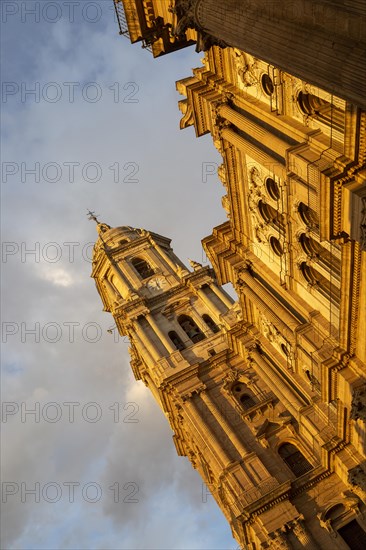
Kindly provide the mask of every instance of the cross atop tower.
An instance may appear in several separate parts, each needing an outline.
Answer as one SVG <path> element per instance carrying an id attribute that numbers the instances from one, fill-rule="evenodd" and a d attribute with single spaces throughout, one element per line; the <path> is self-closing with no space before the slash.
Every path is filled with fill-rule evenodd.
<path id="1" fill-rule="evenodd" d="M 87 215 L 89 220 L 93 220 L 98 224 L 100 223 L 97 217 L 97 216 L 94 211 L 87 210 Z"/>

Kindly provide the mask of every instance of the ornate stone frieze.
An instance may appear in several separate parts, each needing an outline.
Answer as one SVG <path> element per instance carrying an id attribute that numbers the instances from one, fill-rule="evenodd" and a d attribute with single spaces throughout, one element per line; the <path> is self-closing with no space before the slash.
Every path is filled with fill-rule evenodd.
<path id="1" fill-rule="evenodd" d="M 273 323 L 271 323 L 261 312 L 259 315 L 259 326 L 262 333 L 272 345 L 278 349 L 281 353 L 286 355 L 287 359 L 291 360 L 292 356 L 289 345 L 287 341 L 278 330 Z"/>
<path id="2" fill-rule="evenodd" d="M 264 222 L 263 218 L 259 215 L 258 204 L 260 200 L 265 200 L 264 183 L 257 168 L 253 167 L 249 173 L 249 185 L 248 204 L 253 222 L 253 226 L 256 238 L 258 242 L 266 242 L 268 239 L 270 231 L 269 225 Z"/>

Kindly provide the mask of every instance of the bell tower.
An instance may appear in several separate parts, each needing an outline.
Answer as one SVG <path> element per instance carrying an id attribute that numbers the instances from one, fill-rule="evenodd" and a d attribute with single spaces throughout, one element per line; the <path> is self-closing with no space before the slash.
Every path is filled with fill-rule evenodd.
<path id="1" fill-rule="evenodd" d="M 216 285 L 212 270 L 192 261 L 193 272 L 189 271 L 172 250 L 169 239 L 145 230 L 128 227 L 111 228 L 106 224 L 97 222 L 99 237 L 94 249 L 92 274 L 106 311 L 112 313 L 120 334 L 129 336 L 131 344 L 130 352 L 132 360 L 131 364 L 136 378 L 141 379 L 156 393 L 162 383 L 178 370 L 187 369 L 191 361 L 206 360 L 216 354 L 224 345 L 220 327 L 222 323 L 221 315 L 226 314 L 233 304 L 232 299 Z M 182 356 L 183 351 L 190 357 Z"/>
<path id="2" fill-rule="evenodd" d="M 187 456 L 204 481 L 203 497 L 209 493 L 214 497 L 230 525 L 235 539 L 244 549 L 275 548 L 295 549 L 345 548 L 341 540 L 334 539 L 328 519 L 330 511 L 326 488 L 331 486 L 344 496 L 342 521 L 356 523 L 361 541 L 364 533 L 355 519 L 363 502 L 330 468 L 327 458 L 326 419 L 312 413 L 314 405 L 311 390 L 300 389 L 300 381 L 291 390 L 289 381 L 283 382 L 275 373 L 270 381 L 268 364 L 273 360 L 262 347 L 258 330 L 242 316 L 240 307 L 218 286 L 212 269 L 190 260 L 192 270 L 188 269 L 173 252 L 169 239 L 152 232 L 125 226 L 114 228 L 99 222 L 92 213 L 99 235 L 94 248 L 92 274 L 106 311 L 111 312 L 120 334 L 129 336 L 130 344 L 131 366 L 136 379 L 143 381 L 152 392 L 174 432 L 173 439 L 178 455 Z M 306 427 L 312 433 L 313 446 L 300 433 L 296 413 L 305 408 L 312 420 Z M 278 386 L 278 394 L 271 390 L 273 380 Z"/>

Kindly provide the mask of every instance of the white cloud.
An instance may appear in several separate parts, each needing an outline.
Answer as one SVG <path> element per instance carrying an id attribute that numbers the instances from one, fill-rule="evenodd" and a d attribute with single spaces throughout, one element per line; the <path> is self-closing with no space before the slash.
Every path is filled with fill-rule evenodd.
<path id="1" fill-rule="evenodd" d="M 72 285 L 73 281 L 72 276 L 65 269 L 59 268 L 45 267 L 41 273 L 43 279 L 52 283 L 57 286 L 68 287 Z"/>

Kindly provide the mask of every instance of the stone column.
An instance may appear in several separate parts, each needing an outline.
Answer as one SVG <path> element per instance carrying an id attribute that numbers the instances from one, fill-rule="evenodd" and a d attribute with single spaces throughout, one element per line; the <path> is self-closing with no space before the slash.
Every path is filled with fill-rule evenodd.
<path id="1" fill-rule="evenodd" d="M 134 331 L 133 337 L 135 338 L 136 342 L 136 346 L 142 353 L 142 355 L 146 354 L 145 360 L 148 362 L 149 359 L 151 363 L 155 363 L 155 360 L 151 352 L 147 348 L 144 343 L 143 339 L 140 335 L 138 330 L 136 330 L 136 326 L 134 325 L 135 330 Z"/>
<path id="2" fill-rule="evenodd" d="M 199 408 L 197 402 L 201 397 L 193 395 L 193 397 L 185 402 L 188 414 L 192 419 L 191 421 L 194 427 L 199 433 L 202 438 L 211 449 L 218 460 L 222 469 L 228 466 L 233 461 L 229 455 L 225 450 L 222 443 L 211 426 L 207 421 L 204 415 Z"/>
<path id="3" fill-rule="evenodd" d="M 286 339 L 287 339 L 292 343 L 296 343 L 295 333 L 296 329 L 302 324 L 295 319 L 279 301 L 275 298 L 251 275 L 247 269 L 242 269 L 239 274 L 239 287 L 241 280 L 244 284 L 243 293 L 250 298 L 260 311 L 262 311 L 268 318 L 278 329 Z"/>
<path id="4" fill-rule="evenodd" d="M 182 328 L 178 322 L 177 322 L 171 325 L 173 330 L 178 334 L 178 335 L 181 339 L 184 344 L 184 345 L 189 347 L 191 344 L 191 342 L 188 336 L 184 330 Z"/>
<path id="5" fill-rule="evenodd" d="M 108 295 L 113 301 L 113 302 L 117 302 L 120 297 L 119 291 L 113 286 L 107 277 L 104 277 L 103 282 L 105 285 Z"/>
<path id="6" fill-rule="evenodd" d="M 201 397 L 212 414 L 228 436 L 240 455 L 242 457 L 249 452 L 245 447 L 240 439 L 225 416 L 220 410 L 210 396 L 206 392 L 202 392 Z"/>
<path id="7" fill-rule="evenodd" d="M 155 247 L 161 256 L 172 270 L 173 271 L 176 276 L 177 274 L 177 266 L 174 262 L 169 256 L 163 248 L 154 241 Z"/>
<path id="8" fill-rule="evenodd" d="M 271 156 L 263 151 L 256 145 L 242 137 L 232 129 L 228 127 L 224 127 L 221 131 L 221 137 L 230 143 L 235 147 L 251 157 L 257 162 L 263 166 L 266 167 L 282 180 L 286 179 L 285 159 L 282 164 L 279 163 L 277 158 Z"/>
<path id="9" fill-rule="evenodd" d="M 173 344 L 160 328 L 154 318 L 151 314 L 147 314 L 145 318 L 147 320 L 151 327 L 157 335 L 166 349 L 169 353 L 170 354 L 176 352 L 177 350 Z"/>
<path id="10" fill-rule="evenodd" d="M 225 44 L 237 48 L 282 69 L 290 74 L 341 97 L 366 108 L 366 71 L 364 62 L 366 45 L 366 18 L 364 5 L 359 0 L 350 0 L 346 3 L 341 0 L 295 0 L 289 3 L 282 0 L 223 0 L 175 0 L 175 10 L 178 16 L 178 22 L 175 32 L 180 35 L 188 28 L 194 28 L 199 31 L 198 49 L 206 50 L 215 43 L 221 45 Z"/>
<path id="11" fill-rule="evenodd" d="M 218 114 L 226 120 L 233 124 L 238 128 L 248 134 L 259 142 L 264 144 L 271 149 L 277 154 L 286 159 L 286 150 L 291 146 L 283 140 L 275 136 L 273 132 L 268 131 L 240 113 L 231 108 L 227 104 L 223 104 L 218 109 Z"/>
<path id="12" fill-rule="evenodd" d="M 203 302 L 215 317 L 218 317 L 223 313 L 216 304 L 214 304 L 202 289 L 197 289 L 197 293 L 200 298 L 201 298 Z"/>
<path id="13" fill-rule="evenodd" d="M 133 270 L 129 264 L 126 260 L 124 260 L 122 266 L 123 264 L 123 269 L 125 275 L 126 283 L 129 287 L 131 289 L 133 289 L 140 286 L 141 285 L 141 281 L 139 277 Z M 117 268 L 120 273 L 122 270 L 119 266 Z"/>
<path id="14" fill-rule="evenodd" d="M 290 385 L 286 384 L 284 380 L 271 365 L 267 364 L 265 360 L 261 355 L 258 350 L 251 350 L 251 356 L 256 364 L 252 366 L 257 370 L 259 375 L 265 382 L 274 394 L 278 396 L 289 411 L 296 419 L 298 411 L 308 403 L 300 399 L 296 392 Z"/>
<path id="15" fill-rule="evenodd" d="M 188 314 L 196 324 L 201 331 L 207 336 L 208 333 L 210 329 L 209 328 L 204 321 L 199 313 L 198 313 L 193 305 L 189 305 L 191 306 L 188 309 Z"/>
<path id="16" fill-rule="evenodd" d="M 134 322 L 134 327 L 137 333 L 144 345 L 155 361 L 158 361 L 161 357 L 160 353 L 159 352 L 151 341 L 145 333 L 138 321 Z"/>
<path id="17" fill-rule="evenodd" d="M 110 264 L 110 268 L 112 272 L 122 283 L 125 288 L 127 293 L 132 289 L 131 285 L 124 275 L 122 271 L 117 264 L 113 261 L 111 261 Z"/>
<path id="18" fill-rule="evenodd" d="M 231 301 L 221 289 L 214 284 L 210 284 L 209 286 L 211 289 L 226 306 L 229 310 L 234 304 L 234 301 Z"/>
<path id="19" fill-rule="evenodd" d="M 302 523 L 301 518 L 294 523 L 292 530 L 294 534 L 298 539 L 302 545 L 303 548 L 307 550 L 319 550 L 320 547 L 318 545 L 314 540 L 304 524 Z"/>

